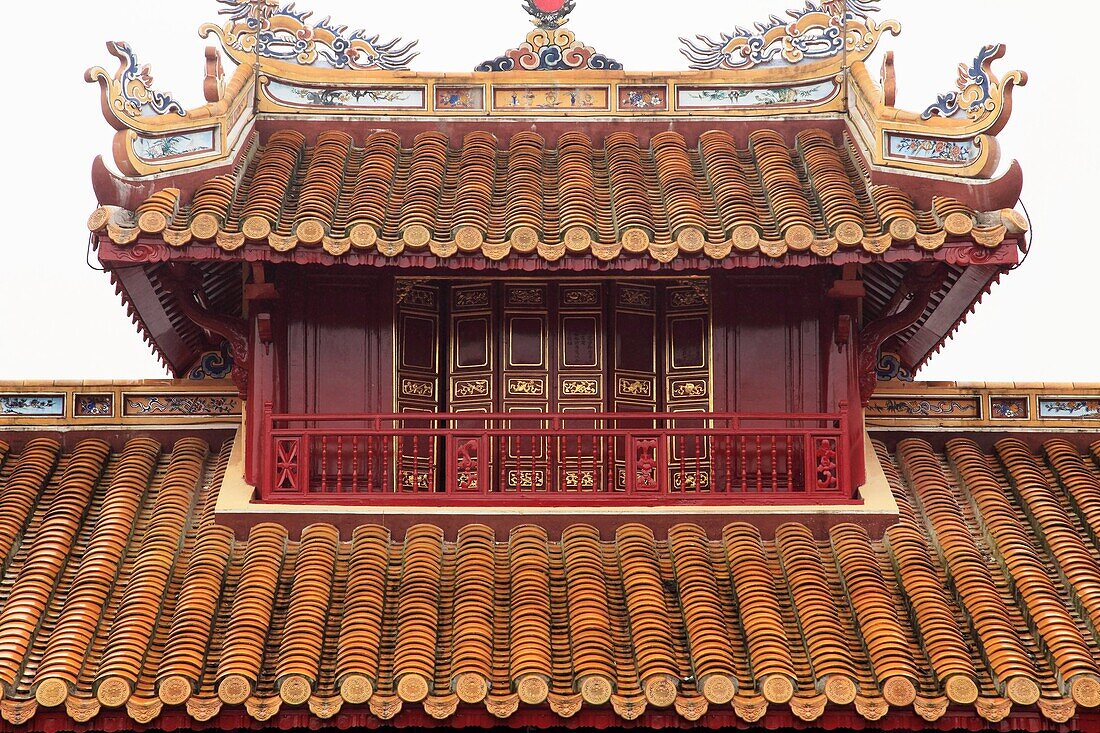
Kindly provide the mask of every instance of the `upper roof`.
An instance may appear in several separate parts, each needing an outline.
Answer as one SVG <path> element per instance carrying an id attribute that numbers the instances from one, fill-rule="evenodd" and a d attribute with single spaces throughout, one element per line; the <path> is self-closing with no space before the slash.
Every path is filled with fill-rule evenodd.
<path id="1" fill-rule="evenodd" d="M 807 253 L 807 265 L 842 251 L 879 256 L 896 244 L 934 252 L 945 245 L 994 248 L 1023 234 L 1027 222 L 1010 208 L 983 213 L 950 194 L 966 195 L 961 187 L 945 186 L 922 207 L 896 185 L 872 183 L 856 145 L 843 126 L 788 128 L 785 136 L 773 128 L 738 131 L 746 140 L 725 129 L 658 131 L 641 122 L 596 141 L 581 129 L 566 129 L 552 142 L 532 130 L 512 130 L 506 143 L 487 130 L 469 131 L 459 140 L 440 130 L 418 132 L 407 146 L 396 129 L 373 131 L 362 138 L 336 127 L 317 132 L 282 127 L 261 142 L 255 137 L 234 172 L 207 177 L 187 196 L 179 188 L 161 189 L 129 211 L 104 207 L 92 219 L 92 227 L 124 247 L 145 236 L 178 248 L 209 241 L 225 252 L 266 245 L 277 254 L 318 247 L 337 258 L 352 252 L 395 259 L 406 253 L 432 253 L 443 264 L 480 255 L 492 260 L 533 255 L 553 263 L 564 257 L 593 256 L 604 262 L 622 257 L 667 263 L 681 255 L 703 255 L 710 260 Z"/>
<path id="2" fill-rule="evenodd" d="M 855 525 L 841 525 L 819 540 L 802 524 L 788 524 L 766 539 L 749 525 L 732 525 L 716 536 L 685 524 L 658 538 L 643 526 L 624 526 L 611 537 L 578 525 L 553 538 L 534 526 L 497 538 L 485 527 L 467 526 L 451 537 L 435 526 L 420 526 L 399 537 L 369 525 L 342 539 L 332 526 L 316 525 L 291 538 L 281 526 L 258 525 L 245 541 L 217 524 L 213 508 L 230 453 L 195 437 L 136 438 L 113 447 L 97 439 L 22 439 L 16 450 L 0 441 L 0 602 L 0 714 L 24 730 L 58 730 L 79 722 L 106 731 L 134 725 L 232 728 L 407 725 L 491 727 L 506 719 L 537 727 L 610 727 L 631 719 L 649 727 L 789 727 L 810 723 L 823 729 L 885 727 L 1036 730 L 1071 720 L 1088 730 L 1100 701 L 1098 654 L 1100 563 L 1100 449 L 1050 438 L 1036 451 L 1018 439 L 1003 440 L 991 451 L 966 438 L 940 446 L 916 439 L 875 446 L 903 516 L 880 542 Z"/>
<path id="3" fill-rule="evenodd" d="M 440 269 L 659 271 L 862 264 L 869 315 L 882 317 L 898 306 L 913 263 L 939 260 L 949 274 L 926 310 L 893 347 L 909 370 L 919 366 L 937 349 L 1000 276 L 1019 263 L 1029 223 L 1017 210 L 1023 175 L 1015 162 L 994 179 L 1000 158 L 996 135 L 1010 118 L 1012 88 L 1027 81 L 1021 71 L 999 75 L 991 68 L 1005 47 L 988 45 L 960 69 L 957 87 L 918 113 L 896 109 L 893 57 L 888 53 L 876 83 L 866 64 L 883 35 L 900 32 L 897 21 L 876 21 L 877 0 L 813 0 L 779 18 L 682 43 L 691 71 L 639 72 L 577 39 L 567 27 L 574 0 L 531 0 L 524 5 L 535 26 L 521 44 L 463 74 L 410 71 L 415 45 L 348 28 L 272 0 L 220 0 L 225 22 L 200 29 L 223 47 L 207 49 L 206 105 L 190 111 L 157 89 L 127 43 L 109 43 L 118 70 L 91 69 L 86 78 L 101 85 L 103 113 L 116 129 L 112 171 L 101 157 L 93 169 L 98 206 L 89 221 L 98 254 L 153 348 L 180 376 L 206 346 L 161 275 L 169 261 L 199 262 L 201 297 L 217 314 L 238 316 L 242 264 L 265 262 Z M 238 67 L 227 77 L 223 56 Z"/>

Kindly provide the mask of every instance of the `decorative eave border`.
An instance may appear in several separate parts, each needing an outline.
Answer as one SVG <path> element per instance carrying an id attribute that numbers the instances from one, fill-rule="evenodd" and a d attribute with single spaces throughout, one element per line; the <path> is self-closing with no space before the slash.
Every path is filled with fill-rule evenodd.
<path id="1" fill-rule="evenodd" d="M 243 404 L 232 382 L 222 379 L 176 381 L 160 380 L 127 382 L 0 382 L 0 429 L 87 429 L 107 427 L 141 427 L 175 425 L 209 425 L 238 426 L 242 420 Z"/>
<path id="2" fill-rule="evenodd" d="M 1049 383 L 1029 384 L 969 384 L 891 381 L 880 383 L 866 411 L 867 425 L 874 430 L 941 430 L 999 432 L 1056 431 L 1100 431 L 1100 384 Z"/>
<path id="3" fill-rule="evenodd" d="M 992 134 L 1007 122 L 1012 76 L 1000 88 L 996 110 L 976 122 L 938 117 L 928 119 L 888 106 L 861 60 L 845 69 L 843 57 L 791 66 L 740 71 L 700 71 L 640 73 L 618 71 L 480 72 L 465 74 L 433 74 L 403 71 L 350 72 L 303 66 L 252 56 L 252 63 L 242 64 L 223 87 L 208 73 L 208 86 L 219 88 L 217 101 L 187 112 L 133 117 L 119 112 L 119 84 L 101 68 L 88 71 L 88 80 L 101 83 L 105 115 L 119 131 L 114 142 L 114 162 L 126 177 L 141 177 L 193 168 L 226 161 L 259 116 L 292 116 L 303 119 L 380 119 L 621 118 L 625 120 L 706 117 L 741 119 L 835 115 L 848 115 L 872 166 L 947 175 L 957 178 L 988 177 L 996 167 L 999 152 Z M 904 140 L 916 146 L 909 155 L 897 148 Z M 944 147 L 956 155 L 936 153 Z"/>

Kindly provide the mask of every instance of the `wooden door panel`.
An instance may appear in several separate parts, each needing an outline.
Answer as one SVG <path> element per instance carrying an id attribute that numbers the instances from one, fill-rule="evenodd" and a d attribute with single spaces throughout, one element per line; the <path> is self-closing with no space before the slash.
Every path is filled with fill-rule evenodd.
<path id="1" fill-rule="evenodd" d="M 428 287 L 436 298 L 420 297 L 398 310 L 398 378 L 400 411 L 436 411 L 511 414 L 561 413 L 567 416 L 562 427 L 597 431 L 610 426 L 601 415 L 609 412 L 638 413 L 637 420 L 620 420 L 614 427 L 638 430 L 643 442 L 656 426 L 652 413 L 708 410 L 711 403 L 711 319 L 708 282 L 648 281 L 634 283 L 592 282 L 460 282 Z M 624 491 L 627 487 L 628 450 L 636 450 L 640 440 L 554 434 L 549 419 L 504 420 L 493 426 L 514 433 L 485 445 L 493 460 L 490 481 L 493 491 L 536 492 Z M 713 460 L 695 440 L 662 447 L 660 453 L 681 464 L 661 480 L 684 492 L 709 489 Z M 423 475 L 425 453 L 439 460 L 446 448 L 411 443 L 401 449 L 401 474 Z M 470 421 L 471 437 L 479 431 L 480 421 Z M 419 477 L 408 485 L 409 490 L 422 488 Z"/>
<path id="2" fill-rule="evenodd" d="M 496 322 L 494 311 L 493 288 L 490 283 L 472 283 L 453 286 L 451 293 L 452 311 L 450 323 L 451 340 L 449 352 L 449 412 L 491 412 L 495 410 Z"/>
<path id="3" fill-rule="evenodd" d="M 709 282 L 699 280 L 670 286 L 664 292 L 665 341 L 664 346 L 665 390 L 665 409 L 669 412 L 696 412 L 710 410 L 711 374 L 711 323 Z M 693 437 L 677 437 L 667 449 L 671 468 L 671 488 L 676 491 L 688 492 L 709 491 L 714 484 L 713 458 L 709 440 L 698 433 Z M 678 428 L 707 428 L 711 425 L 705 420 L 692 421 L 680 420 L 675 423 Z"/>

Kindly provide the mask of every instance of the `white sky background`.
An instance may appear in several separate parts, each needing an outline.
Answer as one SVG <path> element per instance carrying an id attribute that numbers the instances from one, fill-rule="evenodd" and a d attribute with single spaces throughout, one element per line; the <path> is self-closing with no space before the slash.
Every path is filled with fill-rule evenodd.
<path id="1" fill-rule="evenodd" d="M 116 68 L 104 47 L 105 40 L 129 40 L 141 63 L 152 63 L 157 86 L 190 107 L 202 104 L 203 41 L 195 32 L 203 22 L 218 20 L 215 0 L 66 0 L 61 3 L 6 4 L 8 91 L 1 124 L 5 143 L 0 191 L 0 379 L 127 379 L 165 376 L 136 331 L 104 274 L 86 267 L 87 217 L 97 205 L 89 182 L 93 156 L 108 152 L 113 133 L 100 114 L 98 86 L 83 83 L 83 69 L 95 65 Z M 1096 238 L 1100 188 L 1100 147 L 1093 136 L 1100 119 L 1092 30 L 1100 20 L 1100 5 L 1089 0 L 883 0 L 881 18 L 897 18 L 905 28 L 900 38 L 886 38 L 879 48 L 896 50 L 900 107 L 920 111 L 954 84 L 957 63 L 971 60 L 984 43 L 1007 42 L 1008 54 L 994 70 L 1021 68 L 1030 73 L 1030 85 L 1016 91 L 1014 119 L 1000 137 L 1005 160 L 1020 159 L 1027 179 L 1024 198 L 1034 222 L 1034 249 L 1024 267 L 1008 276 L 919 377 L 938 380 L 1099 382 L 1100 248 Z M 521 42 L 530 27 L 519 0 L 369 2 L 362 0 L 299 0 L 298 6 L 386 37 L 420 38 L 421 56 L 412 63 L 415 70 L 465 71 Z M 803 0 L 690 0 L 631 2 L 620 0 L 580 0 L 569 25 L 579 39 L 637 71 L 687 68 L 676 38 L 701 33 L 714 34 L 763 19 Z"/>

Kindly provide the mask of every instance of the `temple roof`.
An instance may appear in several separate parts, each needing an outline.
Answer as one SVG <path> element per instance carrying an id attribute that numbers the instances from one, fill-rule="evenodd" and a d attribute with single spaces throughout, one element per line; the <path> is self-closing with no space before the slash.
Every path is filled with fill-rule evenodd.
<path id="1" fill-rule="evenodd" d="M 404 253 L 428 252 L 440 258 L 476 254 L 495 260 L 531 254 L 548 261 L 585 254 L 603 260 L 642 255 L 663 262 L 700 253 L 713 260 L 759 252 L 770 259 L 807 251 L 819 263 L 840 250 L 880 255 L 895 245 L 934 252 L 948 241 L 993 248 L 1024 232 L 1028 225 L 1007 200 L 997 211 L 976 211 L 947 186 L 923 208 L 914 199 L 929 196 L 917 181 L 909 193 L 894 185 L 873 183 L 858 149 L 846 132 L 812 127 L 781 133 L 774 129 L 707 129 L 690 136 L 668 129 L 640 142 L 641 127 L 613 132 L 595 141 L 580 128 L 564 131 L 551 143 L 535 131 L 515 131 L 506 141 L 483 129 L 455 139 L 442 131 L 419 132 L 407 147 L 398 132 L 383 129 L 359 137 L 337 128 L 306 134 L 284 128 L 253 144 L 233 172 L 206 178 L 185 195 L 178 189 L 161 189 L 136 205 L 135 211 L 105 208 L 92 217 L 92 227 L 122 246 L 149 235 L 179 249 L 193 242 L 214 242 L 224 251 L 265 245 L 282 254 L 298 247 L 319 247 L 338 257 L 353 251 L 395 258 Z"/>
<path id="2" fill-rule="evenodd" d="M 220 44 L 206 49 L 205 105 L 189 110 L 158 88 L 128 43 L 108 43 L 118 69 L 92 68 L 85 77 L 100 86 L 102 112 L 116 132 L 111 155 L 92 166 L 97 206 L 89 221 L 98 255 L 152 347 L 179 377 L 210 343 L 185 317 L 160 276 L 168 262 L 199 263 L 204 280 L 199 297 L 230 319 L 241 314 L 241 306 L 230 302 L 244 279 L 243 263 L 284 263 L 465 270 L 678 272 L 769 267 L 860 265 L 870 313 L 886 315 L 898 305 L 910 267 L 935 259 L 950 272 L 930 307 L 893 347 L 908 370 L 921 366 L 1026 249 L 1028 222 L 1016 209 L 1023 183 L 1019 165 L 1002 166 L 997 135 L 1010 120 L 1013 89 L 1027 82 L 1024 72 L 993 70 L 1006 47 L 983 45 L 972 61 L 960 64 L 955 87 L 918 112 L 897 108 L 894 57 L 889 51 L 877 76 L 867 60 L 900 23 L 877 19 L 877 0 L 814 0 L 749 26 L 722 19 L 728 30 L 681 41 L 689 71 L 633 71 L 625 61 L 578 40 L 568 26 L 575 0 L 531 0 L 523 5 L 533 25 L 522 42 L 465 73 L 412 70 L 417 46 L 269 0 L 220 0 L 222 19 L 199 30 Z"/>
<path id="3" fill-rule="evenodd" d="M 912 726 L 941 719 L 957 728 L 983 728 L 1000 721 L 1028 729 L 1063 721 L 1100 704 L 1097 648 L 1100 527 L 1100 450 L 1047 435 L 1041 445 L 1008 437 L 989 449 L 965 437 L 939 445 L 914 439 L 875 446 L 903 517 L 880 542 L 855 525 L 842 525 L 820 540 L 799 523 L 762 538 L 754 527 L 736 524 L 713 536 L 687 524 L 656 538 L 643 526 L 624 526 L 611 537 L 578 525 L 553 538 L 537 527 L 521 527 L 505 538 L 474 525 L 447 536 L 436 526 L 418 526 L 401 537 L 368 525 L 342 539 L 331 525 L 313 525 L 296 538 L 274 525 L 257 525 L 244 540 L 216 523 L 213 507 L 230 452 L 194 437 L 134 438 L 123 444 L 69 435 L 64 442 L 12 432 L 0 446 L 0 642 L 15 652 L 0 659 L 3 719 L 34 729 L 56 729 L 55 714 L 107 729 L 121 713 L 143 724 L 182 715 L 200 727 L 337 724 L 490 725 L 529 710 L 548 726 L 568 718 L 576 725 L 604 727 L 626 720 L 665 725 L 781 727 L 803 721 L 831 729 L 889 721 Z"/>

